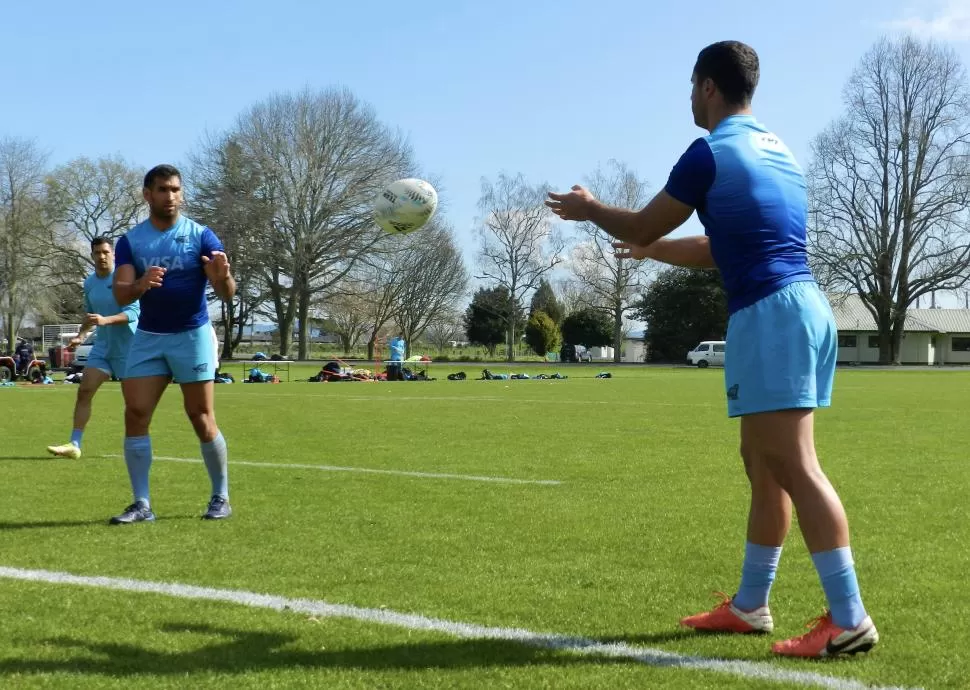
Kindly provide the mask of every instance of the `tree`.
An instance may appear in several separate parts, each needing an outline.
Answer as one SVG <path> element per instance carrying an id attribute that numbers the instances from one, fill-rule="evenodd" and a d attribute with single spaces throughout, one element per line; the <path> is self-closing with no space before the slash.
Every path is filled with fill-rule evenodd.
<path id="1" fill-rule="evenodd" d="M 234 350 L 242 340 L 246 327 L 252 325 L 255 315 L 269 296 L 263 269 L 268 259 L 263 242 L 272 232 L 273 206 L 264 180 L 239 143 L 231 136 L 209 139 L 193 157 L 188 177 L 189 196 L 188 211 L 197 220 L 213 228 L 225 247 L 237 286 L 234 298 L 225 303 L 210 291 L 210 301 L 219 301 L 220 321 L 224 335 L 221 359 L 231 359 Z"/>
<path id="2" fill-rule="evenodd" d="M 456 243 L 451 228 L 438 219 L 432 219 L 428 226 L 406 238 L 407 245 L 393 255 L 402 268 L 399 274 L 401 283 L 400 290 L 396 292 L 392 314 L 403 338 L 409 343 L 416 341 L 439 316 L 453 311 L 458 301 L 465 293 L 468 283 L 468 275 L 461 252 Z"/>
<path id="3" fill-rule="evenodd" d="M 530 316 L 538 311 L 542 311 L 557 325 L 561 323 L 565 315 L 565 312 L 548 280 L 541 278 L 537 287 L 531 299 L 530 308 Z"/>
<path id="4" fill-rule="evenodd" d="M 910 38 L 880 40 L 866 53 L 843 90 L 846 113 L 821 133 L 813 143 L 814 160 L 809 173 L 810 209 L 810 247 L 813 268 L 822 286 L 837 292 L 855 291 L 878 324 L 881 363 L 898 363 L 907 308 L 923 295 L 937 291 L 954 291 L 967 283 L 970 260 L 970 237 L 966 231 L 970 198 L 970 94 L 966 71 L 952 48 Z"/>
<path id="5" fill-rule="evenodd" d="M 494 356 L 497 345 L 505 339 L 510 324 L 521 318 L 521 310 L 511 297 L 508 289 L 503 286 L 491 288 L 480 288 L 475 294 L 465 314 L 464 323 L 467 336 L 469 341 L 486 347 L 490 355 Z"/>
<path id="6" fill-rule="evenodd" d="M 595 305 L 608 313 L 612 321 L 614 361 L 619 363 L 621 355 L 625 315 L 634 308 L 634 302 L 645 280 L 644 262 L 616 259 L 612 246 L 614 239 L 593 223 L 587 221 L 577 224 L 582 241 L 573 248 L 570 266 L 579 283 Z M 599 169 L 587 179 L 587 186 L 596 197 L 608 205 L 631 209 L 641 209 L 648 201 L 648 184 L 624 163 L 610 160 L 607 170 Z"/>
<path id="7" fill-rule="evenodd" d="M 557 351 L 561 345 L 562 339 L 559 327 L 551 317 L 542 310 L 534 310 L 530 316 L 525 331 L 526 342 L 536 354 L 544 357 L 547 353 Z"/>
<path id="8" fill-rule="evenodd" d="M 344 354 L 349 356 L 354 348 L 358 345 L 370 326 L 369 317 L 370 307 L 360 282 L 355 280 L 342 287 L 340 292 L 330 295 L 323 302 L 322 310 L 327 313 L 332 333 L 338 337 Z"/>
<path id="9" fill-rule="evenodd" d="M 580 281 L 574 277 L 565 277 L 557 281 L 555 289 L 558 302 L 562 309 L 564 316 L 584 308 L 595 306 L 595 298 L 586 286 L 580 283 Z"/>
<path id="10" fill-rule="evenodd" d="M 494 184 L 483 178 L 479 209 L 482 214 L 479 231 L 480 243 L 479 256 L 480 274 L 476 277 L 504 287 L 515 305 L 522 305 L 525 295 L 537 287 L 541 278 L 561 263 L 564 241 L 554 229 L 551 220 L 551 214 L 545 204 L 547 185 L 529 186 L 521 174 L 511 178 L 503 173 Z M 516 327 L 522 316 L 516 312 L 509 314 L 507 327 L 508 360 L 513 362 L 516 342 Z"/>
<path id="11" fill-rule="evenodd" d="M 46 230 L 46 215 L 44 211 L 44 178 L 46 157 L 33 141 L 13 138 L 0 139 L 0 311 L 8 351 L 13 349 L 17 332 L 24 318 L 43 291 L 46 275 L 40 271 L 36 260 L 39 238 Z"/>
<path id="12" fill-rule="evenodd" d="M 436 319 L 430 323 L 425 333 L 425 337 L 438 353 L 443 353 L 452 341 L 463 340 L 464 336 L 461 314 L 455 309 L 450 309 L 438 315 Z"/>
<path id="13" fill-rule="evenodd" d="M 238 119 L 233 136 L 251 160 L 264 183 L 274 214 L 266 244 L 268 252 L 262 268 L 280 333 L 282 351 L 287 352 L 295 320 L 300 325 L 298 358 L 306 357 L 309 338 L 309 313 L 316 296 L 327 293 L 365 256 L 389 237 L 376 227 L 371 205 L 382 187 L 389 181 L 412 174 L 415 169 L 409 144 L 377 119 L 375 112 L 346 89 L 276 95 L 252 107 Z"/>
<path id="14" fill-rule="evenodd" d="M 726 332 L 728 318 L 726 297 L 718 271 L 672 267 L 660 271 L 637 306 L 636 317 L 647 324 L 647 337 L 650 361 L 682 361 L 686 353 L 701 341 L 711 339 L 722 339 Z"/>
<path id="15" fill-rule="evenodd" d="M 143 174 L 119 156 L 93 160 L 83 156 L 55 169 L 46 179 L 46 211 L 51 221 L 47 226 L 42 249 L 43 261 L 57 278 L 56 284 L 78 287 L 94 266 L 90 258 L 90 241 L 99 235 L 115 241 L 139 221 L 146 207 L 142 198 Z"/>
<path id="16" fill-rule="evenodd" d="M 587 307 L 574 312 L 567 316 L 562 323 L 562 340 L 566 343 L 573 345 L 582 345 L 588 348 L 599 346 L 608 346 L 613 340 L 613 325 L 611 319 L 601 310 Z"/>

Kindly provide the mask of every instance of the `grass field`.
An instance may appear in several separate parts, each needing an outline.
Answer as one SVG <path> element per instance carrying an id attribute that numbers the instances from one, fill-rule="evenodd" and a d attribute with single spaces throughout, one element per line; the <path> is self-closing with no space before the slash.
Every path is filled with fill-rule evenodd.
<path id="1" fill-rule="evenodd" d="M 970 371 L 839 371 L 834 408 L 818 414 L 819 453 L 849 512 L 863 597 L 884 639 L 872 654 L 849 661 L 799 663 L 770 658 L 770 640 L 799 633 L 825 602 L 799 534 L 790 536 L 771 600 L 777 628 L 773 637 L 693 636 L 677 629 L 678 618 L 713 604 L 712 589 L 733 593 L 740 572 L 747 485 L 737 454 L 736 423 L 726 419 L 720 370 L 618 367 L 607 381 L 592 378 L 603 365 L 562 367 L 566 381 L 446 381 L 447 367 L 433 368 L 434 382 L 229 385 L 217 386 L 217 417 L 229 442 L 232 519 L 219 524 L 200 521 L 210 487 L 176 389 L 168 391 L 153 423 L 155 524 L 110 528 L 105 521 L 131 501 L 122 450 L 122 402 L 118 384 L 107 384 L 97 398 L 81 461 L 49 459 L 43 447 L 68 440 L 74 386 L 0 388 L 0 621 L 0 686 L 85 688 L 160 687 L 345 687 L 766 688 L 818 683 L 841 689 L 864 685 L 966 688 L 970 682 L 970 621 L 963 577 L 970 571 L 970 529 L 967 404 Z M 230 602 L 185 598 L 185 588 L 167 594 L 102 588 L 100 580 L 71 583 L 24 581 L 28 570 L 146 581 L 325 601 L 357 608 L 336 611 L 291 604 L 281 611 Z M 578 636 L 586 641 L 512 641 L 473 626 Z M 448 627 L 395 612 L 465 624 Z M 546 480 L 542 483 L 513 483 L 483 479 Z"/>

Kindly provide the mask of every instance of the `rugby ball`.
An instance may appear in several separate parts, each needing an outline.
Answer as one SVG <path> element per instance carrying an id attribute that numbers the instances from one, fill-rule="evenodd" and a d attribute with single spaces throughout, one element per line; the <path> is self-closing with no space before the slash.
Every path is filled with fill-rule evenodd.
<path id="1" fill-rule="evenodd" d="M 426 181 L 415 178 L 407 178 L 394 181 L 383 188 L 374 204 L 374 214 L 377 224 L 385 231 L 392 234 L 406 234 L 416 231 L 426 224 L 436 211 L 438 200 L 436 190 Z"/>

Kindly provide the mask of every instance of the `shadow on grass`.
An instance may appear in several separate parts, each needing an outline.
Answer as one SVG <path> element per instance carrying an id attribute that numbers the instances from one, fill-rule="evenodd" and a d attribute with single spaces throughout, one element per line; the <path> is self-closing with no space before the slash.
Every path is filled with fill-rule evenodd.
<path id="1" fill-rule="evenodd" d="M 55 456 L 48 454 L 38 454 L 40 453 L 32 455 L 0 455 L 0 461 L 36 461 L 40 460 L 45 461 L 63 463 L 68 464 L 76 461 Z"/>
<path id="2" fill-rule="evenodd" d="M 458 640 L 386 645 L 363 648 L 312 651 L 286 648 L 299 640 L 298 635 L 275 632 L 262 632 L 193 624 L 161 626 L 164 633 L 188 633 L 215 636 L 224 639 L 187 651 L 166 651 L 151 649 L 130 643 L 101 643 L 70 637 L 51 638 L 40 642 L 60 656 L 70 657 L 57 659 L 5 659 L 0 662 L 0 675 L 47 673 L 64 673 L 121 677 L 140 675 L 177 676 L 205 673 L 239 674 L 273 670 L 341 668 L 367 670 L 404 670 L 506 667 L 538 665 L 570 666 L 594 663 L 599 664 L 632 663 L 629 659 L 612 659 L 600 656 L 582 656 L 506 640 Z"/>
<path id="3" fill-rule="evenodd" d="M 53 529 L 100 526 L 105 526 L 115 530 L 136 529 L 151 529 L 153 525 L 113 525 L 109 524 L 110 515 L 100 519 L 82 520 L 71 521 L 67 520 L 39 520 L 18 522 L 8 521 L 0 521 L 0 532 L 7 531 L 38 529 Z M 192 520 L 201 521 L 201 514 L 193 514 L 171 515 L 165 514 L 164 521 L 179 520 Z"/>

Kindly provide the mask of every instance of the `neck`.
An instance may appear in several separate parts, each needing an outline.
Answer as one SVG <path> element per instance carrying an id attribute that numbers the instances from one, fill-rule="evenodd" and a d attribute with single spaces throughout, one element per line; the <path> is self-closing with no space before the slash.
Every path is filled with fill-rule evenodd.
<path id="1" fill-rule="evenodd" d="M 713 132 L 722 121 L 730 117 L 737 115 L 753 115 L 750 105 L 744 106 L 727 106 L 716 109 L 709 114 L 707 127 L 705 127 L 709 132 Z"/>
<path id="2" fill-rule="evenodd" d="M 110 275 L 113 269 L 112 268 L 102 269 L 96 268 L 95 271 L 96 275 L 100 278 L 104 278 Z"/>
<path id="3" fill-rule="evenodd" d="M 157 230 L 164 231 L 173 227 L 179 221 L 179 214 L 177 213 L 171 218 L 160 218 L 152 214 L 149 218 L 150 222 Z"/>

